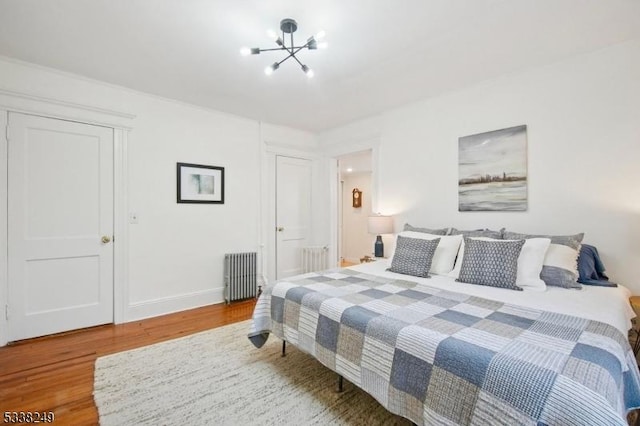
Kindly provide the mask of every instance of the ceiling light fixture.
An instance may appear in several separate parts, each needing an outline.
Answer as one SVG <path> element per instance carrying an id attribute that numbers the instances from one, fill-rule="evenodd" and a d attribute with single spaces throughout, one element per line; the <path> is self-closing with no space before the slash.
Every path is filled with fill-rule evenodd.
<path id="1" fill-rule="evenodd" d="M 288 55 L 283 59 L 268 66 L 265 70 L 265 74 L 270 75 L 279 68 L 281 64 L 292 57 L 300 66 L 303 72 L 311 79 L 314 75 L 313 70 L 301 62 L 295 55 L 303 49 L 314 50 L 321 48 L 327 48 L 327 42 L 318 43 L 325 36 L 325 32 L 321 31 L 314 36 L 309 37 L 304 45 L 299 46 L 295 46 L 293 34 L 297 29 L 297 22 L 289 17 L 280 21 L 280 28 L 282 32 L 282 37 L 280 37 L 273 31 L 268 31 L 269 36 L 280 47 L 267 49 L 243 47 L 240 52 L 243 56 L 254 55 L 267 51 L 286 51 Z M 287 47 L 285 34 L 290 34 L 290 43 Z"/>

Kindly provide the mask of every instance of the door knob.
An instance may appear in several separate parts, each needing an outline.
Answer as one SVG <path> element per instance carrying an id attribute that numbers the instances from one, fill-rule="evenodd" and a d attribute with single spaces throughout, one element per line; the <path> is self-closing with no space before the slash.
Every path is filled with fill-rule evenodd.
<path id="1" fill-rule="evenodd" d="M 284 227 L 278 227 L 276 228 L 278 232 L 282 232 L 284 231 Z"/>
<path id="2" fill-rule="evenodd" d="M 101 241 L 104 244 L 110 243 L 111 239 L 110 237 L 105 235 L 106 236 L 102 236 Z"/>

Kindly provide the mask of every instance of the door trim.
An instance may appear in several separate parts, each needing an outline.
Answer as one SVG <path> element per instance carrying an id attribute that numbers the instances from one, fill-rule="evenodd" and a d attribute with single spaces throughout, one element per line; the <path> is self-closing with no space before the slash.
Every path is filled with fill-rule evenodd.
<path id="1" fill-rule="evenodd" d="M 263 276 L 270 282 L 274 281 L 276 274 L 276 238 L 275 234 L 276 208 L 276 181 L 275 169 L 277 156 L 283 156 L 303 159 L 311 161 L 312 172 L 311 185 L 312 207 L 314 203 L 314 197 L 316 197 L 315 178 L 317 163 L 319 157 L 317 153 L 299 149 L 294 149 L 289 146 L 284 146 L 276 142 L 261 139 L 261 193 L 260 214 L 261 220 L 260 233 L 262 241 L 260 245 L 261 250 L 266 247 L 266 255 L 261 256 L 261 268 Z"/>
<path id="2" fill-rule="evenodd" d="M 8 275 L 8 198 L 8 159 L 7 128 L 8 112 L 0 109 L 0 243 L 0 274 L 0 346 L 6 345 L 8 338 L 7 320 L 5 314 L 5 310 L 8 305 L 8 283 L 7 279 Z"/>
<path id="3" fill-rule="evenodd" d="M 328 176 L 329 199 L 328 208 L 330 235 L 329 258 L 338 263 L 340 254 L 338 247 L 341 241 L 340 228 L 338 223 L 341 212 L 339 198 L 341 196 L 340 189 L 338 163 L 337 159 L 341 156 L 361 151 L 371 150 L 372 156 L 371 189 L 372 211 L 379 212 L 378 198 L 379 192 L 379 155 L 380 137 L 376 136 L 369 139 L 353 142 L 348 142 L 342 145 L 330 147 L 325 153 L 328 163 L 327 167 L 329 171 Z"/>
<path id="4" fill-rule="evenodd" d="M 114 233 L 115 237 L 114 246 L 114 280 L 113 284 L 114 298 L 113 315 L 115 324 L 126 322 L 129 290 L 128 275 L 128 223 L 127 219 L 128 181 L 127 171 L 128 145 L 128 132 L 130 127 L 117 125 L 107 126 L 102 127 L 111 127 L 114 131 Z M 8 113 L 14 112 L 58 119 L 66 114 L 62 113 L 40 114 L 44 98 L 39 98 L 30 102 L 25 98 L 19 108 L 6 108 L 0 109 L 0 241 L 4 241 L 0 248 L 0 347 L 8 344 L 8 324 L 5 314 L 5 308 L 8 304 L 8 286 L 7 275 L 8 255 L 7 250 L 8 240 L 7 236 L 8 224 L 7 206 L 8 198 L 7 191 L 8 187 L 7 174 L 8 170 L 7 137 Z M 102 122 L 110 122 L 113 117 L 110 112 L 88 111 L 79 107 L 74 112 L 74 119 L 68 120 L 88 124 L 96 125 L 96 114 L 104 115 Z M 60 106 L 53 102 L 48 105 L 48 110 L 59 108 L 67 109 L 72 108 L 67 104 Z"/>
<path id="5" fill-rule="evenodd" d="M 119 128 L 127 130 L 131 130 L 130 121 L 136 117 L 132 114 L 68 101 L 40 96 L 32 93 L 12 91 L 0 88 L 0 110 L 2 110 L 70 121 L 75 121 L 87 124 L 91 124 L 115 129 Z"/>

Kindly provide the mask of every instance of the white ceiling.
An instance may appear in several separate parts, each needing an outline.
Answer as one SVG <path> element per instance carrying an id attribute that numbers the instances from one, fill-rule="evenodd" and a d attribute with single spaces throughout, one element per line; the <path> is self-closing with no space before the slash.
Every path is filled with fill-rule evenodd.
<path id="1" fill-rule="evenodd" d="M 0 0 L 0 54 L 142 91 L 256 119 L 312 131 L 320 131 L 400 105 L 524 69 L 546 64 L 640 36 L 640 0 L 319 0 Z M 287 17 L 298 20 L 297 40 L 301 41 L 323 28 L 327 33 L 328 50 L 300 52 L 301 59 L 315 71 L 315 77 L 308 80 L 295 62 L 287 61 L 270 77 L 265 76 L 263 68 L 281 58 L 282 53 L 269 52 L 256 56 L 240 57 L 239 47 L 271 47 L 265 31 L 270 28 L 277 30 L 281 19 Z"/>

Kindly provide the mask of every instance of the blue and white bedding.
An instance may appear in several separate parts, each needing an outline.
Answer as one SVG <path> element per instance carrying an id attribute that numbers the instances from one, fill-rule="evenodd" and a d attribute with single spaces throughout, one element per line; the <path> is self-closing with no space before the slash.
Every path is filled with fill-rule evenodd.
<path id="1" fill-rule="evenodd" d="M 370 394 L 389 410 L 419 424 L 626 425 L 626 412 L 640 406 L 640 374 L 626 336 L 630 314 L 624 288 L 591 288 L 581 291 L 558 289 L 568 302 L 573 298 L 581 299 L 587 315 L 576 315 L 576 303 L 570 303 L 564 311 L 557 292 L 517 292 L 458 283 L 449 278 L 418 279 L 384 271 L 385 261 L 353 268 L 307 274 L 281 281 L 267 287 L 257 304 L 249 337 L 259 348 L 271 333 L 298 347 Z"/>

